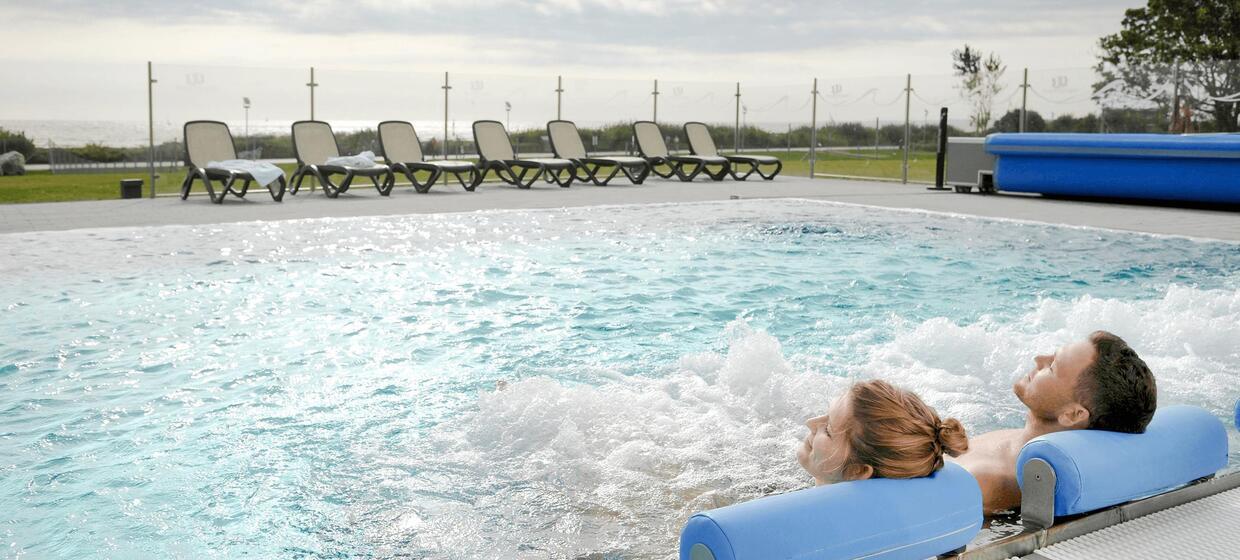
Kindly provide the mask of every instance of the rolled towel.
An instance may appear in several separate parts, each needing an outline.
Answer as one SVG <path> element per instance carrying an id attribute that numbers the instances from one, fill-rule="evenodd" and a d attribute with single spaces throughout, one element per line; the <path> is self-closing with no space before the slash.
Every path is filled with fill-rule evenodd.
<path id="1" fill-rule="evenodd" d="M 363 168 L 376 167 L 376 155 L 371 151 L 364 151 L 359 154 L 352 156 L 340 156 L 327 158 L 324 163 L 328 165 Z"/>
<path id="2" fill-rule="evenodd" d="M 284 172 L 274 164 L 249 160 L 245 160 L 235 159 L 236 160 L 211 161 L 207 163 L 207 168 L 218 168 L 233 171 L 247 172 L 262 186 L 266 186 L 284 176 Z"/>

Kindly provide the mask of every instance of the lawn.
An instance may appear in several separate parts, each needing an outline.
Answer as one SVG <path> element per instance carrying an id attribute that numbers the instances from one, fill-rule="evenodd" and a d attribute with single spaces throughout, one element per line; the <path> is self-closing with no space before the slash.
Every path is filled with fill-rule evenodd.
<path id="1" fill-rule="evenodd" d="M 134 170 L 121 173 L 76 174 L 53 174 L 47 171 L 34 171 L 22 176 L 0 177 L 0 203 L 25 203 L 115 199 L 119 197 L 119 181 L 128 178 L 148 178 L 146 170 Z M 861 150 L 853 153 L 824 152 L 819 154 L 815 169 L 817 173 L 861 177 L 896 179 L 901 177 L 901 154 L 897 151 L 878 151 Z M 801 152 L 772 151 L 767 153 L 784 161 L 783 175 L 806 177 L 809 171 L 808 154 Z M 910 180 L 928 182 L 934 179 L 934 154 L 929 152 L 914 152 L 910 158 Z M 183 171 L 165 171 L 159 173 L 156 183 L 156 192 L 162 194 L 177 194 L 184 176 Z M 282 168 L 291 175 L 294 165 L 283 163 Z M 194 193 L 205 193 L 200 183 L 195 183 Z M 364 178 L 358 185 L 369 185 Z M 495 181 L 493 173 L 487 180 Z M 260 187 L 258 192 L 266 192 Z"/>

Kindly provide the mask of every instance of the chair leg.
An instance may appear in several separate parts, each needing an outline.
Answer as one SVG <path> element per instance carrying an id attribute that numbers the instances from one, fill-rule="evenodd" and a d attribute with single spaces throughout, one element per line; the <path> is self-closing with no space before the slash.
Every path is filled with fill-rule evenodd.
<path id="1" fill-rule="evenodd" d="M 382 182 L 378 176 L 370 176 L 368 177 L 381 196 L 389 196 L 394 186 L 394 176 L 389 169 L 385 174 L 381 176 Z"/>
<path id="2" fill-rule="evenodd" d="M 657 176 L 668 180 L 674 176 L 680 177 L 676 170 L 676 165 L 671 162 L 661 159 L 659 160 L 653 160 L 649 161 L 651 172 Z M 667 171 L 663 172 L 658 169 L 659 164 L 667 167 Z"/>
<path id="3" fill-rule="evenodd" d="M 321 185 L 325 195 L 330 198 L 337 198 L 339 194 L 347 190 L 348 183 L 352 179 L 351 175 L 346 177 L 345 181 L 339 187 L 330 180 L 330 174 L 322 173 L 316 168 L 312 168 L 309 172 Z"/>
<path id="4" fill-rule="evenodd" d="M 217 198 L 214 188 L 211 183 L 210 179 L 204 174 L 201 178 L 204 185 L 212 202 L 218 204 L 222 204 L 225 195 L 227 191 L 221 192 Z"/>
<path id="5" fill-rule="evenodd" d="M 540 165 L 527 167 L 521 165 L 521 171 L 519 175 L 512 171 L 511 166 L 505 165 L 513 179 L 513 184 L 522 189 L 530 189 L 533 183 L 543 176 L 544 167 Z M 525 178 L 528 176 L 528 180 Z"/>
<path id="6" fill-rule="evenodd" d="M 181 199 L 186 200 L 192 187 L 192 183 L 197 173 L 196 171 L 189 171 L 182 183 L 181 190 Z"/>
<path id="7" fill-rule="evenodd" d="M 692 163 L 692 171 L 687 173 L 684 170 L 685 166 L 690 164 L 690 162 L 680 161 L 682 162 L 674 162 L 670 163 L 676 176 L 683 182 L 690 182 L 705 169 L 705 164 L 699 161 Z"/>
<path id="8" fill-rule="evenodd" d="M 619 166 L 625 175 L 633 184 L 638 185 L 642 184 L 647 177 L 651 172 L 652 167 L 647 163 L 638 167 L 636 174 L 627 166 Z"/>
<path id="9" fill-rule="evenodd" d="M 770 181 L 778 175 L 782 169 L 782 161 L 777 161 L 775 164 L 775 170 L 769 174 L 765 173 L 759 168 L 756 169 L 757 173 L 765 180 Z"/>
<path id="10" fill-rule="evenodd" d="M 302 168 L 297 168 L 289 178 L 290 194 L 295 196 L 299 190 L 303 176 L 303 172 Z"/>
<path id="11" fill-rule="evenodd" d="M 449 171 L 452 175 L 461 186 L 468 192 L 473 192 L 481 181 L 481 175 L 476 167 L 468 171 L 468 180 L 464 177 L 462 172 L 458 171 Z M 445 175 L 444 183 L 447 184 L 448 180 Z"/>
<path id="12" fill-rule="evenodd" d="M 437 168 L 429 171 L 430 175 L 428 179 L 424 183 L 420 183 L 414 179 L 414 174 L 411 170 L 408 174 L 411 182 L 414 186 L 416 192 L 421 193 L 427 193 L 444 172 L 440 169 Z"/>
<path id="13" fill-rule="evenodd" d="M 593 184 L 601 187 L 605 186 L 618 175 L 620 175 L 620 171 L 625 169 L 623 165 L 615 165 L 611 167 L 611 172 L 599 182 L 599 178 L 600 173 L 595 172 Z M 629 173 L 625 173 L 625 175 L 629 175 Z"/>
<path id="14" fill-rule="evenodd" d="M 740 164 L 741 162 L 732 162 L 729 166 L 729 173 L 733 178 L 733 180 L 744 181 L 758 169 L 758 164 L 755 162 L 743 162 L 745 165 L 749 165 L 749 170 L 743 174 L 738 174 L 736 166 Z"/>
<path id="15" fill-rule="evenodd" d="M 712 173 L 709 169 L 706 164 L 702 164 L 702 168 L 711 179 L 715 181 L 722 181 L 727 175 L 731 173 L 731 166 L 725 163 L 721 165 L 718 171 Z"/>
<path id="16" fill-rule="evenodd" d="M 267 187 L 274 201 L 281 202 L 287 188 L 286 177 L 280 176 L 275 183 L 268 183 Z"/>
<path id="17" fill-rule="evenodd" d="M 567 169 L 556 169 L 544 168 L 543 174 L 548 182 L 553 182 L 562 188 L 569 188 L 575 178 L 575 170 L 571 167 Z"/>
<path id="18" fill-rule="evenodd" d="M 596 163 L 580 163 L 572 169 L 576 180 L 583 182 L 595 182 L 597 185 L 596 177 L 601 165 Z"/>

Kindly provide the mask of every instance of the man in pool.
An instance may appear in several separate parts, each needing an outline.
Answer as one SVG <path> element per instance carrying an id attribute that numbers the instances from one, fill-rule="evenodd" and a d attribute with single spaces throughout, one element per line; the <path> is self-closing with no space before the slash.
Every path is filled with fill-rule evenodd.
<path id="1" fill-rule="evenodd" d="M 1084 428 L 1130 433 L 1142 433 L 1154 415 L 1157 395 L 1155 379 L 1144 361 L 1120 337 L 1105 331 L 1096 331 L 1084 340 L 1065 345 L 1053 354 L 1035 356 L 1033 369 L 1014 383 L 1013 391 L 1028 409 L 1024 428 L 989 432 L 969 439 L 967 450 L 954 460 L 977 478 L 982 491 L 984 512 L 993 513 L 1011 510 L 1020 505 L 1021 496 L 1016 477 L 1016 461 L 1023 445 L 1035 437 L 1054 432 Z"/>

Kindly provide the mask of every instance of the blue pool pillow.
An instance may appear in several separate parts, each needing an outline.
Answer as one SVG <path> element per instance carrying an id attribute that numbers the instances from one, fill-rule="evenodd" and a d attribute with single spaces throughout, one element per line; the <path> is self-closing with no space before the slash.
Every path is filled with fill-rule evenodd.
<path id="1" fill-rule="evenodd" d="M 929 477 L 912 479 L 875 479 L 838 483 L 758 499 L 696 514 L 689 519 L 681 532 L 680 560 L 758 560 L 796 558 L 832 560 L 857 558 L 880 559 L 928 558 L 965 547 L 979 531 L 982 523 L 981 494 L 976 480 L 960 466 L 950 463 Z"/>
<path id="2" fill-rule="evenodd" d="M 1206 410 L 1191 406 L 1171 406 L 1159 409 L 1143 434 L 1130 434 L 1093 430 L 1079 430 L 1053 433 L 1035 438 L 1025 445 L 1017 459 L 1017 479 L 1023 486 L 1023 470 L 1026 462 L 1036 458 L 1048 462 L 1055 472 L 1055 516 L 1084 513 L 1164 492 L 1217 472 L 1226 466 L 1228 458 L 1228 440 L 1224 424 Z"/>

